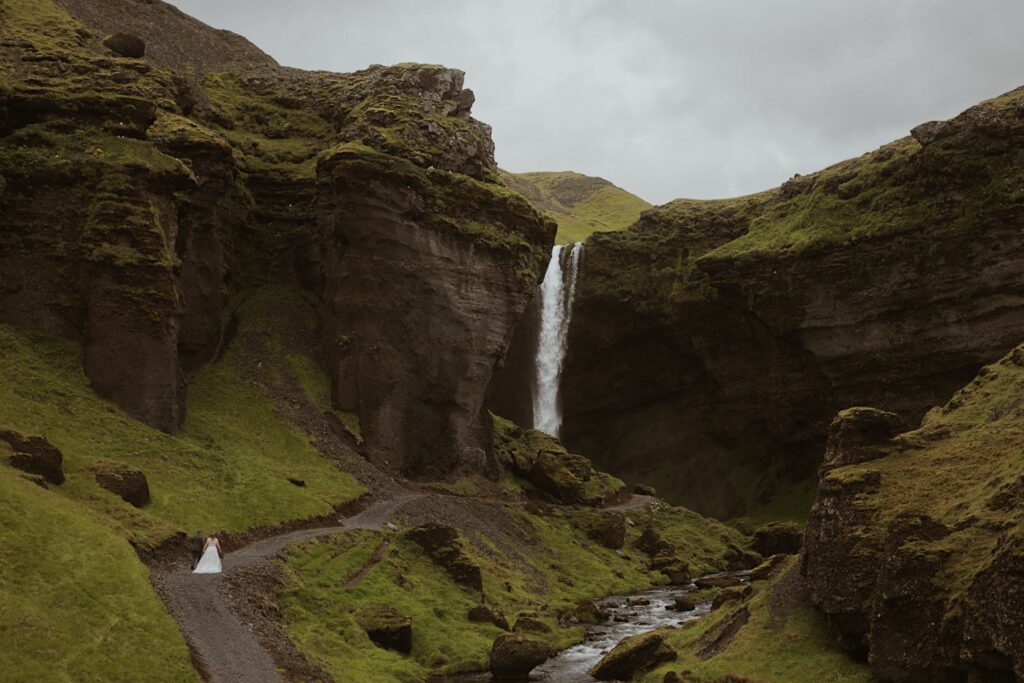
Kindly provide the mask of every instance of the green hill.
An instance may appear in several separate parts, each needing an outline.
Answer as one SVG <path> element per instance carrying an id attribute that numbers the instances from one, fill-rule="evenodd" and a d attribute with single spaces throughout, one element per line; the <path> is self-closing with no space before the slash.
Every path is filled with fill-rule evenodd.
<path id="1" fill-rule="evenodd" d="M 634 223 L 651 204 L 603 179 L 572 172 L 535 172 L 515 174 L 503 170 L 499 172 L 506 185 L 523 195 L 535 208 L 549 216 L 558 224 L 557 243 L 568 243 L 585 240 L 593 232 L 620 230 Z"/>

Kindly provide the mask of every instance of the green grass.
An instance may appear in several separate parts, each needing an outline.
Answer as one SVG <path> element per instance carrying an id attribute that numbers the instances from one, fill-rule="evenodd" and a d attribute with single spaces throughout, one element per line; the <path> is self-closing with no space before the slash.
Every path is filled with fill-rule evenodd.
<path id="1" fill-rule="evenodd" d="M 262 388 L 242 375 L 250 353 L 233 345 L 219 362 L 208 365 L 190 377 L 187 422 L 177 435 L 167 435 L 137 422 L 93 394 L 81 369 L 80 349 L 70 342 L 0 325 L 0 412 L 3 426 L 31 434 L 42 434 L 63 450 L 68 481 L 59 492 L 109 517 L 110 523 L 141 544 L 154 543 L 178 530 L 232 531 L 327 513 L 336 504 L 356 497 L 363 491 L 351 476 L 335 468 L 316 451 L 305 434 L 275 412 L 275 405 Z M 140 469 L 147 475 L 154 502 L 139 511 L 96 486 L 91 474 L 97 463 L 110 460 Z M 300 310 L 307 305 L 300 297 L 281 290 L 264 290 L 241 305 L 238 337 L 257 336 L 269 321 L 259 310 L 268 301 L 288 301 Z M 284 371 L 286 363 L 273 363 L 271 334 L 264 357 L 269 378 Z M 287 481 L 288 476 L 303 479 L 307 486 L 299 489 Z M 306 381 L 313 370 L 306 366 Z"/>
<path id="2" fill-rule="evenodd" d="M 0 468 L 0 642 L 0 677 L 5 680 L 69 682 L 143 681 L 198 682 L 181 634 L 150 586 L 146 571 L 127 542 L 109 527 L 108 520 L 56 491 L 45 491 L 5 466 Z"/>
<path id="3" fill-rule="evenodd" d="M 750 612 L 750 619 L 721 652 L 705 660 L 697 656 L 700 637 L 732 611 L 737 603 L 730 603 L 708 616 L 682 629 L 668 632 L 667 640 L 679 651 L 677 662 L 659 667 L 640 678 L 643 683 L 660 683 L 667 672 L 689 670 L 695 683 L 865 683 L 873 680 L 865 664 L 853 661 L 839 649 L 827 627 L 824 617 L 808 604 L 792 609 L 790 614 L 774 616 L 769 597 L 775 586 L 774 580 L 768 584 L 755 583 L 756 594 L 745 603 Z M 781 576 L 798 560 L 794 557 L 775 576 Z"/>
<path id="4" fill-rule="evenodd" d="M 572 172 L 537 172 L 514 174 L 502 171 L 501 176 L 505 184 L 524 195 L 538 210 L 552 218 L 559 225 L 555 243 L 564 244 L 582 241 L 594 232 L 621 230 L 633 224 L 643 211 L 651 207 L 648 202 L 603 180 Z"/>

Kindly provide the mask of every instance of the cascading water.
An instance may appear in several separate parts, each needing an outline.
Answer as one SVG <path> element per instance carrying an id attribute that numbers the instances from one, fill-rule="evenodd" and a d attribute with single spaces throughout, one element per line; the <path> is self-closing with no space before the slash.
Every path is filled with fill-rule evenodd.
<path id="1" fill-rule="evenodd" d="M 568 334 L 580 260 L 583 249 L 583 243 L 575 243 L 568 250 L 560 244 L 553 248 L 550 262 L 540 289 L 540 323 L 536 356 L 533 402 L 533 418 L 534 428 L 558 438 L 562 419 L 559 395 L 561 374 L 567 349 Z"/>

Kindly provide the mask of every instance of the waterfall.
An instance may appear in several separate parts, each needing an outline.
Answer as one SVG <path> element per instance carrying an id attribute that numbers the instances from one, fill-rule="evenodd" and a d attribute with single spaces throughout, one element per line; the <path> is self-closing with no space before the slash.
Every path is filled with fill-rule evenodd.
<path id="1" fill-rule="evenodd" d="M 536 355 L 533 410 L 534 428 L 558 438 L 562 420 L 559 391 L 562 368 L 567 349 L 568 335 L 580 259 L 583 249 L 583 243 L 575 243 L 568 250 L 560 244 L 553 248 L 550 262 L 540 289 L 540 322 Z"/>

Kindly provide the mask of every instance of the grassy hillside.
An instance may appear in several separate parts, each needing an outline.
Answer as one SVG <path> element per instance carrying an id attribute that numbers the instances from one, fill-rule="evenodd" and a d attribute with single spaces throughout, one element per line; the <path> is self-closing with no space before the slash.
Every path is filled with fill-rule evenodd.
<path id="1" fill-rule="evenodd" d="M 307 391 L 313 406 L 326 398 L 326 379 L 308 354 L 310 336 L 315 330 L 314 308 L 299 294 L 283 289 L 266 289 L 237 300 L 232 308 L 237 330 L 218 360 L 189 377 L 190 397 L 185 428 L 172 436 L 145 426 L 94 395 L 81 369 L 80 349 L 76 343 L 0 325 L 0 428 L 44 436 L 63 451 L 66 483 L 43 491 L 6 464 L 0 449 L 0 549 L 0 672 L 19 671 L 19 680 L 108 681 L 185 681 L 195 679 L 183 639 L 148 583 L 147 572 L 127 540 L 145 549 L 180 531 L 233 531 L 321 514 L 363 492 L 353 477 L 332 465 L 282 410 L 300 403 Z M 139 510 L 98 486 L 93 473 L 116 463 L 143 471 L 148 479 L 153 502 Z M 303 489 L 288 482 L 287 476 L 306 481 Z"/>
<path id="2" fill-rule="evenodd" d="M 600 231 L 614 231 L 624 229 L 636 221 L 644 210 L 651 207 L 649 203 L 601 178 L 592 177 L 573 172 L 536 172 L 515 174 L 501 171 L 501 177 L 505 184 L 526 197 L 535 208 L 549 216 L 558 224 L 557 242 L 561 244 L 583 241 L 592 233 Z"/>

